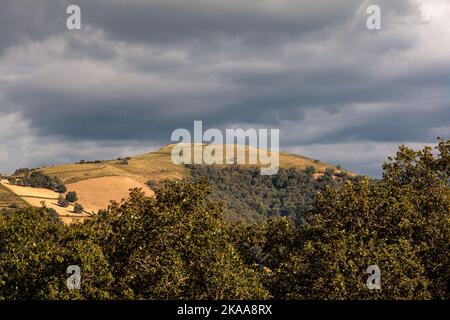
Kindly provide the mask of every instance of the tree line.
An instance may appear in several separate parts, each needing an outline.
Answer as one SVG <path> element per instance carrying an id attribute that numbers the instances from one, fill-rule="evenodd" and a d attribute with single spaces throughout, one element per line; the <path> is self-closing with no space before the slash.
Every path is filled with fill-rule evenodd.
<path id="1" fill-rule="evenodd" d="M 12 176 L 8 178 L 9 183 L 16 185 L 37 188 L 44 188 L 52 190 L 59 193 L 64 193 L 68 190 L 66 187 L 58 177 L 52 177 L 45 174 L 44 173 L 26 168 L 22 168 L 15 171 L 15 172 Z"/>

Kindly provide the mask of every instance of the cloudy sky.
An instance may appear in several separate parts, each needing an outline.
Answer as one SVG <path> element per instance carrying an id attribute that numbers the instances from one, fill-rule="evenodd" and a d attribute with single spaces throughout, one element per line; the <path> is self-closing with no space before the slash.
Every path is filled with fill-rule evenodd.
<path id="1" fill-rule="evenodd" d="M 178 127 L 192 130 L 193 120 L 203 120 L 205 128 L 280 128 L 281 148 L 337 164 L 360 173 L 379 176 L 382 162 L 402 144 L 418 147 L 434 143 L 437 136 L 450 138 L 450 0 L 184 0 L 0 0 L 0 172 L 9 172 L 19 167 L 29 167 L 88 159 L 105 159 L 146 152 L 170 142 L 171 132 Z M 82 30 L 66 29 L 66 7 L 72 4 L 80 5 Z M 381 7 L 382 30 L 368 30 L 366 8 L 373 3 Z"/>

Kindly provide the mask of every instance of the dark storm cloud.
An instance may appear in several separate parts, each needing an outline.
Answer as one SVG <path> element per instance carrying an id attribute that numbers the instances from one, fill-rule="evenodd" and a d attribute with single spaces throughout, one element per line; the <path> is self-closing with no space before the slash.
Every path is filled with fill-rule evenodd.
<path id="1" fill-rule="evenodd" d="M 191 129 L 193 120 L 203 120 L 205 126 L 222 128 L 234 125 L 280 127 L 282 145 L 294 148 L 301 143 L 313 150 L 315 145 L 372 142 L 396 143 L 402 141 L 429 142 L 449 128 L 448 90 L 450 62 L 447 55 L 450 51 L 437 24 L 424 23 L 419 5 L 412 0 L 377 1 L 382 8 L 383 31 L 369 31 L 366 27 L 366 8 L 370 2 L 359 0 L 317 0 L 313 1 L 275 0 L 224 1 L 190 0 L 125 1 L 111 0 L 45 1 L 5 0 L 0 15 L 0 115 L 22 121 L 22 131 L 32 137 L 121 145 L 167 144 L 171 131 L 180 127 Z M 70 4 L 79 4 L 82 10 L 82 31 L 70 31 L 65 28 L 65 7 Z"/>
<path id="2" fill-rule="evenodd" d="M 12 46 L 19 44 L 26 41 L 41 41 L 53 36 L 64 30 L 60 27 L 65 25 L 65 19 L 64 15 L 66 6 L 64 5 L 65 1 L 31 0 L 2 0 L 0 6 L 0 54 Z"/>
<path id="3" fill-rule="evenodd" d="M 271 1 L 251 0 L 247 1 L 231 0 L 225 1 L 193 0 L 189 1 L 177 0 L 136 1 L 100 0 L 81 2 L 86 8 L 88 22 L 105 30 L 109 36 L 116 39 L 128 41 L 167 43 L 172 44 L 192 41 L 196 44 L 226 39 L 230 40 L 238 38 L 245 41 L 269 43 L 283 41 L 309 31 L 332 27 L 346 21 L 356 10 L 360 1 L 356 0 L 326 1 L 322 0 L 306 1 Z"/>

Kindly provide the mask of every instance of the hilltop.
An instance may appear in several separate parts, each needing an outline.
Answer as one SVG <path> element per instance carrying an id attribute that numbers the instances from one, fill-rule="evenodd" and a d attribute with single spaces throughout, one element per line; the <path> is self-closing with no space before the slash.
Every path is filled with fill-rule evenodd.
<path id="1" fill-rule="evenodd" d="M 111 160 L 99 160 L 91 161 L 81 160 L 77 163 L 54 165 L 32 170 L 56 179 L 64 184 L 68 191 L 77 191 L 79 203 L 83 205 L 86 213 L 96 212 L 107 207 L 111 200 L 120 201 L 128 195 L 129 188 L 141 188 L 148 195 L 154 194 L 149 185 L 156 185 L 166 179 L 191 179 L 194 172 L 188 165 L 177 165 L 172 162 L 171 155 L 174 144 L 162 147 L 158 150 L 141 155 Z M 4 179 L 1 184 L 0 203 L 3 207 L 7 207 L 14 203 L 21 206 L 30 205 L 38 206 L 43 202 L 48 206 L 56 210 L 59 215 L 65 218 L 66 223 L 76 218 L 68 209 L 58 208 L 57 203 L 58 193 L 54 192 L 48 196 L 49 190 L 35 188 L 11 186 Z M 333 172 L 333 174 L 346 174 L 351 176 L 355 174 L 343 170 L 338 166 L 303 156 L 285 152 L 279 152 L 280 169 L 313 170 L 312 175 L 316 180 L 328 172 Z M 253 169 L 263 166 L 259 163 L 255 165 L 215 165 L 216 170 L 230 168 Z M 237 146 L 236 148 L 241 149 L 247 156 L 260 150 L 251 147 Z M 193 153 L 203 149 L 192 147 Z M 230 214 L 236 218 L 237 212 Z M 257 215 L 253 211 L 251 215 Z"/>
<path id="2" fill-rule="evenodd" d="M 124 158 L 119 158 L 114 160 L 81 162 L 76 164 L 64 164 L 41 168 L 40 171 L 50 176 L 55 176 L 62 180 L 66 185 L 88 179 L 115 176 L 128 177 L 140 183 L 145 183 L 151 180 L 158 181 L 166 179 L 181 179 L 191 174 L 184 165 L 175 165 L 171 159 L 171 153 L 174 145 L 172 144 L 163 147 L 158 150 L 141 155 Z M 293 168 L 303 170 L 309 167 L 314 167 L 319 175 L 324 173 L 328 168 L 337 172 L 343 172 L 338 166 L 296 154 L 285 152 L 279 152 L 280 168 Z M 259 149 L 239 146 L 237 148 L 244 148 L 247 156 L 249 152 L 255 152 Z M 345 171 L 351 175 L 354 175 L 349 171 Z M 256 167 L 262 166 L 257 163 Z"/>

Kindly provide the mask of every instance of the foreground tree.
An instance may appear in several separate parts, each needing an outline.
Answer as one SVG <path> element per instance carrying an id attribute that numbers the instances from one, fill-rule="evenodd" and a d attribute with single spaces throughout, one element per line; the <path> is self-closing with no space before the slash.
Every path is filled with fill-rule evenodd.
<path id="1" fill-rule="evenodd" d="M 395 158 L 388 161 L 384 166 L 384 175 L 380 182 L 365 179 L 355 184 L 348 184 L 343 189 L 329 188 L 317 197 L 314 213 L 307 218 L 309 224 L 299 229 L 297 237 L 298 246 L 287 261 L 277 270 L 273 283 L 273 294 L 279 298 L 308 299 L 312 298 L 327 299 L 413 299 L 434 298 L 449 299 L 450 267 L 450 190 L 449 186 L 450 166 L 450 142 L 439 141 L 435 156 L 429 147 L 417 152 L 401 146 Z M 368 290 L 365 285 L 369 275 L 364 273 L 369 265 L 377 265 L 381 268 L 382 290 Z"/>
<path id="2" fill-rule="evenodd" d="M 156 194 L 156 198 L 149 198 L 137 189 L 131 192 L 128 200 L 120 204 L 112 204 L 109 209 L 81 224 L 66 226 L 45 207 L 20 210 L 9 216 L 0 218 L 0 293 L 0 298 L 15 299 L 107 299 L 111 298 L 176 299 L 253 299 L 269 297 L 260 283 L 258 273 L 244 264 L 222 225 L 220 206 L 208 200 L 207 195 L 209 190 L 205 182 L 189 183 L 168 182 Z M 68 290 L 66 283 L 66 270 L 69 265 L 78 265 L 82 272 L 82 290 Z"/>
<path id="3" fill-rule="evenodd" d="M 127 201 L 121 204 L 114 204 L 105 212 L 90 223 L 102 226 L 98 235 L 98 240 L 112 264 L 117 282 L 117 293 L 126 298 L 167 299 L 253 299 L 269 297 L 267 293 L 261 286 L 257 272 L 245 266 L 222 225 L 221 209 L 218 204 L 210 201 L 207 196 L 210 191 L 209 185 L 202 180 L 192 184 L 174 181 L 164 183 L 163 187 L 157 190 L 155 198 L 149 198 L 139 191 L 134 189 Z"/>
<path id="4" fill-rule="evenodd" d="M 0 299 L 105 299 L 110 298 L 108 291 L 113 279 L 110 273 L 108 263 L 103 255 L 102 250 L 98 245 L 86 240 L 86 235 L 81 228 L 64 226 L 59 218 L 48 209 L 44 207 L 21 209 L 8 216 L 0 216 L 0 287 Z M 82 271 L 82 290 L 69 290 L 66 285 L 66 280 L 69 276 L 66 272 L 69 265 L 79 265 Z"/>

